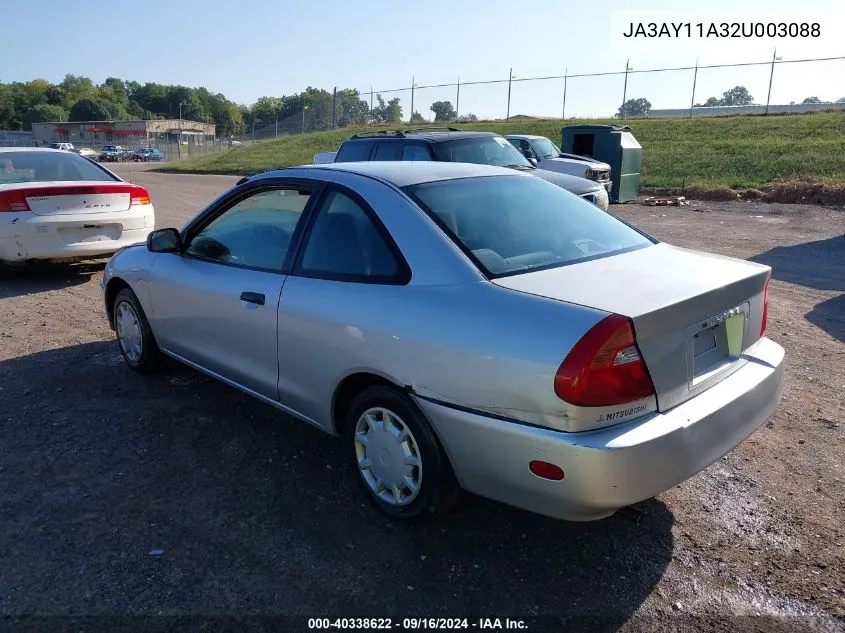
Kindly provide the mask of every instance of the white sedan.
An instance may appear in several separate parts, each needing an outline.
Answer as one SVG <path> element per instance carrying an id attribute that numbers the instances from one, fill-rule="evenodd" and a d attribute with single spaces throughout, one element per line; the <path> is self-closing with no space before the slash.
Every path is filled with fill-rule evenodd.
<path id="1" fill-rule="evenodd" d="M 72 152 L 42 148 L 0 148 L 0 265 L 20 264 L 36 260 L 74 260 L 108 255 L 124 247 L 145 242 L 155 223 L 154 209 L 146 189 L 126 182 L 103 167 Z"/>

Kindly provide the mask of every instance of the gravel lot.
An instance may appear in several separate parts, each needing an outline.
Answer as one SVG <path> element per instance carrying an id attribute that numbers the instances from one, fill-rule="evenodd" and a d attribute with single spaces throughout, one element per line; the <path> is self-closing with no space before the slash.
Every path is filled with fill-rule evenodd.
<path id="1" fill-rule="evenodd" d="M 181 615 L 214 616 L 298 616 L 277 630 L 305 630 L 305 616 L 603 616 L 602 630 L 674 630 L 680 626 L 726 630 L 845 630 L 845 272 L 845 211 L 810 207 L 737 202 L 658 208 L 629 205 L 615 210 L 666 242 L 760 261 L 774 266 L 768 334 L 788 350 L 785 397 L 774 419 L 732 453 L 681 486 L 605 520 L 587 525 L 558 522 L 469 496 L 452 518 L 423 528 L 392 525 L 368 509 L 343 463 L 337 442 L 240 393 L 184 368 L 150 379 L 125 369 L 105 319 L 98 286 L 104 262 L 34 268 L 0 284 L 0 616 Z M 229 177 L 165 175 L 122 164 L 115 170 L 150 189 L 160 226 L 178 226 L 238 179 Z"/>

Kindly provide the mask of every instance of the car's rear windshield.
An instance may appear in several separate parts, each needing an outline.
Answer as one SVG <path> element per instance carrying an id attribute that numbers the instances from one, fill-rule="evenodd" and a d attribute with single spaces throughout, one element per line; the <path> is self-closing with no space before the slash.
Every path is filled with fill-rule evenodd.
<path id="1" fill-rule="evenodd" d="M 114 176 L 91 161 L 74 153 L 67 152 L 25 151 L 6 152 L 0 151 L 0 184 L 27 182 L 58 181 L 108 181 L 117 180 Z"/>
<path id="2" fill-rule="evenodd" d="M 404 189 L 476 263 L 485 275 L 492 278 L 559 266 L 616 254 L 649 246 L 656 242 L 608 213 L 555 185 L 536 177 L 515 175 L 465 178 L 414 185 Z"/>

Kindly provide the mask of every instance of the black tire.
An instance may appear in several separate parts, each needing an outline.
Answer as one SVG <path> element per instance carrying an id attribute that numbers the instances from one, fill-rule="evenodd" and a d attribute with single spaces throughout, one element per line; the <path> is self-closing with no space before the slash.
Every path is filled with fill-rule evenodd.
<path id="1" fill-rule="evenodd" d="M 132 369 L 141 373 L 154 373 L 161 370 L 164 365 L 164 357 L 158 346 L 142 307 L 133 291 L 128 287 L 120 290 L 116 295 L 113 306 L 113 317 L 115 321 L 115 333 L 120 351 L 127 365 Z M 141 349 L 140 356 L 136 359 L 132 354 L 128 353 L 120 339 L 117 321 L 120 308 L 122 304 L 126 304 L 134 313 L 140 326 L 141 340 Z"/>
<path id="2" fill-rule="evenodd" d="M 382 513 L 393 519 L 409 522 L 423 522 L 448 513 L 457 502 L 460 491 L 456 478 L 446 455 L 429 423 L 413 402 L 396 388 L 380 385 L 365 388 L 354 400 L 345 415 L 345 437 L 346 451 L 352 467 L 353 475 L 370 503 Z M 367 411 L 375 408 L 386 409 L 401 420 L 410 432 L 418 450 L 421 467 L 421 483 L 415 497 L 406 505 L 397 505 L 385 502 L 373 491 L 359 467 L 356 443 L 356 429 L 359 419 Z"/>

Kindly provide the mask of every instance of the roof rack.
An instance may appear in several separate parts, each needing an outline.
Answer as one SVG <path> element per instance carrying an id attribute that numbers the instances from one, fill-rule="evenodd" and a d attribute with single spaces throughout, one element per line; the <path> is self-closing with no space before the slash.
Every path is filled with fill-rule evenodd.
<path id="1" fill-rule="evenodd" d="M 405 132 L 414 132 L 437 131 L 462 131 L 460 129 L 452 127 L 436 126 L 427 126 L 429 127 L 417 128 L 413 128 L 402 130 Z"/>
<path id="2" fill-rule="evenodd" d="M 433 131 L 453 131 L 458 132 L 462 130 L 456 128 L 450 127 L 430 126 L 432 127 L 418 128 L 412 128 L 401 130 L 382 130 L 370 132 L 362 132 L 354 135 L 350 138 L 360 138 L 376 136 L 391 136 L 399 138 L 405 137 L 406 133 L 411 133 Z"/>

